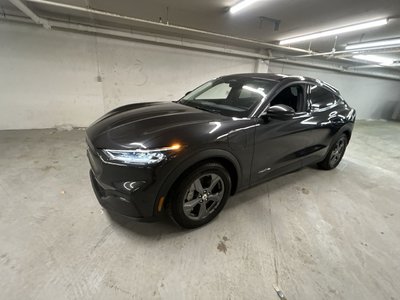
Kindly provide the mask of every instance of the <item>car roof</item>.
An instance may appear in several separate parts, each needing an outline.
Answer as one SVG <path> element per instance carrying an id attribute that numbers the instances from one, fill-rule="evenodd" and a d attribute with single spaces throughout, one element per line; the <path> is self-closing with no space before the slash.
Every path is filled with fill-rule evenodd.
<path id="1" fill-rule="evenodd" d="M 230 80 L 239 79 L 257 79 L 273 81 L 278 82 L 276 83 L 284 82 L 288 83 L 298 81 L 305 81 L 323 85 L 334 92 L 340 95 L 340 93 L 336 88 L 329 84 L 321 80 L 303 76 L 289 75 L 274 73 L 243 73 L 239 74 L 233 74 L 219 77 L 218 79 Z"/>

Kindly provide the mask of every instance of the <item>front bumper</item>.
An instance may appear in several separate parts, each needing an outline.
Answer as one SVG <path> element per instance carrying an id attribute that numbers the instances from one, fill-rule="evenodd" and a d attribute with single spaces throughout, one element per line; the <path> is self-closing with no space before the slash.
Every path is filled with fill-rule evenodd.
<path id="1" fill-rule="evenodd" d="M 136 218 L 143 218 L 144 216 L 136 206 L 135 203 L 130 201 L 126 196 L 114 191 L 106 190 L 102 187 L 95 177 L 93 172 L 91 169 L 90 174 L 91 183 L 95 194 L 101 206 L 107 210 L 113 212 L 126 216 Z"/>
<path id="2" fill-rule="evenodd" d="M 156 211 L 157 197 L 159 190 L 159 182 L 155 181 L 154 168 L 137 168 L 128 166 L 109 164 L 103 161 L 96 152 L 89 148 L 87 154 L 91 166 L 90 175 L 91 183 L 95 194 L 101 206 L 108 210 L 128 217 L 144 219 L 150 219 L 160 213 Z M 124 188 L 123 183 L 128 181 L 142 181 L 146 183 L 136 191 L 130 191 Z"/>

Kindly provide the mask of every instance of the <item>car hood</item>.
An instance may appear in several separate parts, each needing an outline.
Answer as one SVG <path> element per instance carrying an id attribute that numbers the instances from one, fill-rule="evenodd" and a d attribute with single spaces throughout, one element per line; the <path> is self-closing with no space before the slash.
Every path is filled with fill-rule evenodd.
<path id="1" fill-rule="evenodd" d="M 181 143 L 186 144 L 191 142 L 195 139 L 201 139 L 212 131 L 216 127 L 214 123 L 226 120 L 231 120 L 231 118 L 204 111 L 177 103 L 163 102 L 151 102 L 149 103 L 140 103 L 123 106 L 109 112 L 89 126 L 87 130 L 87 137 L 95 148 L 130 149 L 145 148 L 149 149 L 169 146 L 175 143 Z"/>

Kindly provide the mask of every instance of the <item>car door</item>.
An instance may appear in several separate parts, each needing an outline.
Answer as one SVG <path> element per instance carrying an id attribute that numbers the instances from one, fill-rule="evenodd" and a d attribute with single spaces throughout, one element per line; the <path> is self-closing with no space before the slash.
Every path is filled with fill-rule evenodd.
<path id="1" fill-rule="evenodd" d="M 278 119 L 267 117 L 258 118 L 259 125 L 255 130 L 254 153 L 252 167 L 252 176 L 251 181 L 254 184 L 269 178 L 274 177 L 298 168 L 302 167 L 302 158 L 309 153 L 314 141 L 312 131 L 316 128 L 314 122 L 307 122 L 311 117 L 305 95 L 306 95 L 305 85 L 302 83 L 296 83 L 282 88 L 272 99 L 266 108 L 279 104 L 284 104 L 290 106 L 295 109 L 295 115 L 288 119 Z"/>

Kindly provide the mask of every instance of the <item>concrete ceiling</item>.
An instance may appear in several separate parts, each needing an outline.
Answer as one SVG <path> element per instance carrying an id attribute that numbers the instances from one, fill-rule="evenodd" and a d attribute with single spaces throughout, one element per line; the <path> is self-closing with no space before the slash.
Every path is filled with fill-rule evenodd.
<path id="1" fill-rule="evenodd" d="M 266 42 L 276 43 L 281 39 L 305 34 L 326 29 L 387 17 L 391 18 L 388 25 L 338 36 L 336 50 L 342 50 L 346 44 L 355 42 L 400 37 L 400 0 L 271 0 L 259 1 L 234 15 L 227 12 L 228 7 L 238 2 L 238 0 L 115 0 L 49 0 L 55 2 L 91 8 L 133 17 L 159 22 L 160 18 L 166 23 L 199 29 L 212 32 Z M 76 21 L 88 24 L 104 25 L 141 31 L 179 36 L 184 34 L 171 30 L 167 32 L 153 26 L 138 25 L 133 22 L 66 9 L 27 1 L 26 3 L 34 12 L 43 17 Z M 311 45 L 312 50 L 320 52 L 327 52 L 332 50 L 335 42 L 334 36 L 313 41 Z M 0 0 L 0 6 L 4 13 L 13 13 L 18 14 L 17 9 L 6 0 Z M 260 19 L 260 17 L 273 18 L 281 21 L 279 30 L 275 31 L 271 22 Z M 292 45 L 296 47 L 306 49 L 310 46 L 309 42 Z M 400 60 L 399 52 L 383 54 Z M 200 38 L 185 32 L 184 38 Z"/>

